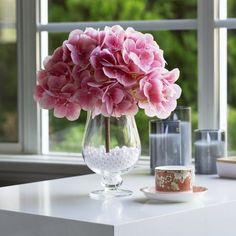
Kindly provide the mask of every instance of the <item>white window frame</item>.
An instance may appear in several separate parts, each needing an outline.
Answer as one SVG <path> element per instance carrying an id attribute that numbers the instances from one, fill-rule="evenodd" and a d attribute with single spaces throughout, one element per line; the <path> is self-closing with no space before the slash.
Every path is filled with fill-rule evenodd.
<path id="1" fill-rule="evenodd" d="M 227 57 L 227 29 L 236 29 L 236 19 L 227 19 L 227 0 L 198 0 L 198 15 L 197 19 L 185 19 L 138 21 L 98 22 L 87 22 L 47 23 L 47 0 L 17 0 L 17 27 L 18 57 L 18 74 L 19 78 L 18 82 L 19 106 L 19 143 L 15 144 L 0 144 L 0 153 L 7 152 L 17 152 L 38 154 L 47 153 L 48 147 L 48 117 L 47 112 L 40 110 L 32 97 L 33 92 L 36 82 L 36 77 L 35 72 L 39 66 L 43 58 L 47 53 L 47 32 L 70 32 L 72 29 L 89 27 L 102 28 L 107 25 L 119 24 L 125 28 L 129 26 L 133 27 L 138 30 L 197 30 L 198 34 L 198 112 L 199 128 L 222 128 L 227 130 L 227 61 L 223 59 Z M 36 62 L 36 55 L 40 55 Z M 44 48 L 39 46 L 43 44 Z M 42 8 L 46 9 L 41 12 Z"/>

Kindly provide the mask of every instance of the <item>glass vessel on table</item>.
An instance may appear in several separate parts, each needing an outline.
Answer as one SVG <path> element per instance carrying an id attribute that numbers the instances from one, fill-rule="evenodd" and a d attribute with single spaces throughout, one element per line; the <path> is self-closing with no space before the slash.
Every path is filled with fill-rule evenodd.
<path id="1" fill-rule="evenodd" d="M 102 176 L 102 184 L 104 189 L 92 191 L 89 195 L 93 198 L 101 199 L 126 196 L 132 194 L 132 191 L 119 188 L 122 183 L 121 175 L 132 169 L 137 162 L 141 153 L 140 140 L 135 121 L 134 116 L 109 117 L 105 117 L 102 115 L 98 115 L 93 118 L 90 113 L 88 115 L 84 137 L 82 154 L 85 162 L 90 169 L 96 173 Z"/>

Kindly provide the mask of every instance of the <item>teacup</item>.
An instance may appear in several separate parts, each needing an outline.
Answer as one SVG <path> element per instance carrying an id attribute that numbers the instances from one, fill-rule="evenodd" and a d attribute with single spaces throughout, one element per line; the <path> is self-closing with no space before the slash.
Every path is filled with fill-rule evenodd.
<path id="1" fill-rule="evenodd" d="M 192 192 L 193 190 L 194 178 L 194 171 L 193 167 L 189 166 L 160 166 L 155 168 L 155 183 L 156 191 L 165 192 Z"/>

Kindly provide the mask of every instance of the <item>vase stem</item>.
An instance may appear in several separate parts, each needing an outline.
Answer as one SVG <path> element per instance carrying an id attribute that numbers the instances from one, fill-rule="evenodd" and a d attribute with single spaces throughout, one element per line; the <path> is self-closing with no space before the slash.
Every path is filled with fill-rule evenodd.
<path id="1" fill-rule="evenodd" d="M 106 153 L 109 153 L 110 149 L 110 119 L 109 117 L 105 117 L 105 143 Z"/>

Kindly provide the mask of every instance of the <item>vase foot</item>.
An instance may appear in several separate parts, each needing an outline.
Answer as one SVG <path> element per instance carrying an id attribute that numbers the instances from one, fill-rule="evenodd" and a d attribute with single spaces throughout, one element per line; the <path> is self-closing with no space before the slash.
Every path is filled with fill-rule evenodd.
<path id="1" fill-rule="evenodd" d="M 128 190 L 120 189 L 108 190 L 102 189 L 104 190 L 97 190 L 90 192 L 89 196 L 94 199 L 101 200 L 108 199 L 112 198 L 125 197 L 132 195 L 132 191 Z"/>

